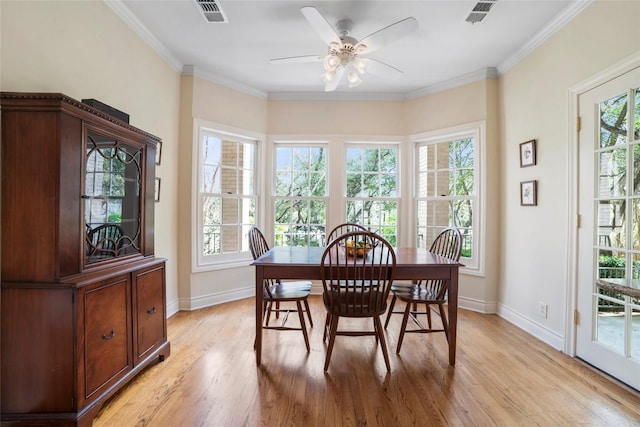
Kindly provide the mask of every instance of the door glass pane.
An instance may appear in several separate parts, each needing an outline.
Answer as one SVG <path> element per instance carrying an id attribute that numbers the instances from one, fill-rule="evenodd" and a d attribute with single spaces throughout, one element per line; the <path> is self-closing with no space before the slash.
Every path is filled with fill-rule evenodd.
<path id="1" fill-rule="evenodd" d="M 635 253 L 637 254 L 633 254 L 632 259 L 633 259 L 632 272 L 632 279 L 636 280 L 640 279 L 640 254 Z M 639 285 L 633 285 L 637 287 Z"/>
<path id="2" fill-rule="evenodd" d="M 634 90 L 635 97 L 634 95 L 634 117 L 635 121 L 634 134 L 634 140 L 640 140 L 640 87 Z"/>
<path id="3" fill-rule="evenodd" d="M 622 279 L 626 277 L 625 260 L 625 253 L 603 249 L 599 249 L 598 266 L 598 278 L 611 278 Z"/>
<path id="4" fill-rule="evenodd" d="M 614 351 L 620 354 L 624 354 L 625 320 L 623 305 L 610 299 L 598 298 L 597 327 L 597 341 Z M 610 294 L 613 298 L 620 295 L 602 290 L 599 292 Z"/>
<path id="5" fill-rule="evenodd" d="M 600 147 L 603 148 L 613 146 L 619 144 L 627 144 L 627 93 L 623 94 L 600 103 Z"/>
<path id="6" fill-rule="evenodd" d="M 625 201 L 621 200 L 600 200 L 598 204 L 597 218 L 598 230 L 597 242 L 598 246 L 624 248 L 626 244 L 626 236 L 624 224 Z"/>
<path id="7" fill-rule="evenodd" d="M 632 184 L 632 189 L 631 193 L 634 195 L 640 194 L 640 144 L 632 144 L 632 162 L 633 160 L 632 171 L 633 171 L 631 176 L 633 177 Z"/>
<path id="8" fill-rule="evenodd" d="M 624 147 L 605 151 L 599 153 L 599 172 L 598 193 L 599 197 L 616 197 L 623 196 L 627 193 L 626 188 L 627 148 Z"/>
<path id="9" fill-rule="evenodd" d="M 632 308 L 632 317 L 631 350 L 631 358 L 640 361 L 640 302 L 640 298 L 635 298 L 635 304 L 639 305 L 639 307 Z"/>

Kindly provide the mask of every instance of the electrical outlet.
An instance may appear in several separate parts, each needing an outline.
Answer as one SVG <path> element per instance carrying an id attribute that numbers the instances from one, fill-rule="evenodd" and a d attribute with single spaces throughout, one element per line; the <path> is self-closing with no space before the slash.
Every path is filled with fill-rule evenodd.
<path id="1" fill-rule="evenodd" d="M 548 308 L 547 304 L 542 302 L 538 302 L 538 315 L 542 318 L 546 319 L 547 318 L 547 314 Z"/>

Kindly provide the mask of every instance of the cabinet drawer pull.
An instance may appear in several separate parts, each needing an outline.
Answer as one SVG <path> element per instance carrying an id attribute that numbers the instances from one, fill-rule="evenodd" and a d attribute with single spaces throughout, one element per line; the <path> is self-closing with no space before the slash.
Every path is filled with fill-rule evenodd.
<path id="1" fill-rule="evenodd" d="M 106 340 L 110 340 L 114 338 L 115 334 L 115 331 L 112 327 L 110 335 L 108 335 L 102 334 L 102 339 Z"/>
<path id="2" fill-rule="evenodd" d="M 151 315 L 151 314 L 155 314 L 156 313 L 156 309 L 155 306 L 149 309 L 147 309 L 147 313 Z"/>

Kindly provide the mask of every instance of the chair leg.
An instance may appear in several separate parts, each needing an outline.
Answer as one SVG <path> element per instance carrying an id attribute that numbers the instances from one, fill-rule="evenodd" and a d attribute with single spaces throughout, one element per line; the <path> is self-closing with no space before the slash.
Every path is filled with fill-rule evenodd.
<path id="1" fill-rule="evenodd" d="M 323 342 L 326 342 L 327 337 L 329 329 L 330 329 L 330 316 L 329 312 L 327 312 L 325 321 L 325 325 L 323 337 Z"/>
<path id="2" fill-rule="evenodd" d="M 431 311 L 431 307 L 429 304 L 425 304 L 426 309 L 425 310 L 428 322 L 428 328 L 431 329 L 432 329 L 432 324 Z"/>
<path id="3" fill-rule="evenodd" d="M 339 316 L 331 316 L 331 321 L 329 341 L 325 360 L 324 371 L 327 371 L 331 357 L 333 348 L 335 341 L 337 329 L 338 324 Z"/>
<path id="4" fill-rule="evenodd" d="M 311 315 L 311 314 L 309 306 L 308 301 L 305 297 L 304 302 L 305 308 L 306 310 L 310 325 L 310 327 L 313 327 L 313 321 Z"/>
<path id="5" fill-rule="evenodd" d="M 375 316 L 374 321 L 375 326 L 376 324 L 376 333 L 377 331 L 376 337 L 377 341 L 379 338 L 382 349 L 386 367 L 387 368 L 387 372 L 391 372 L 388 353 L 386 343 L 382 326 L 381 321 L 379 316 Z"/>
<path id="6" fill-rule="evenodd" d="M 302 307 L 302 305 L 299 300 L 297 301 L 296 301 L 298 312 L 299 317 L 306 347 L 307 348 L 307 352 L 310 352 L 310 348 L 309 341 L 304 318 L 304 313 Z"/>
<path id="7" fill-rule="evenodd" d="M 278 301 L 276 301 L 276 311 L 275 316 L 277 320 L 279 318 L 280 302 Z"/>
<path id="8" fill-rule="evenodd" d="M 387 314 L 384 326 L 384 329 L 386 329 L 390 320 L 390 318 L 393 312 L 394 307 L 396 302 L 396 298 L 395 294 L 394 294 L 391 301 Z"/>
<path id="9" fill-rule="evenodd" d="M 400 334 L 397 347 L 396 353 L 399 354 L 405 333 L 409 316 L 411 309 L 411 304 L 407 303 L 403 317 Z"/>
<path id="10" fill-rule="evenodd" d="M 272 312 L 272 305 L 273 303 L 274 302 L 270 301 L 266 303 L 266 305 L 264 313 L 266 317 L 265 316 L 265 320 L 264 324 L 267 325 L 269 324 L 271 312 Z"/>
<path id="11" fill-rule="evenodd" d="M 376 346 L 379 342 L 379 337 L 380 331 L 379 333 L 378 326 L 376 320 L 376 318 L 373 318 L 373 325 L 375 334 L 376 344 Z"/>
<path id="12" fill-rule="evenodd" d="M 444 330 L 447 341 L 449 341 L 448 328 L 448 322 L 444 308 L 443 304 L 441 303 L 440 302 L 439 307 Z"/>

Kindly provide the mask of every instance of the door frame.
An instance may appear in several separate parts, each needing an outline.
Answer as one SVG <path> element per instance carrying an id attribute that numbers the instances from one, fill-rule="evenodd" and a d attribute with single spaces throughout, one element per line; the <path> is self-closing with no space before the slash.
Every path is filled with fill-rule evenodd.
<path id="1" fill-rule="evenodd" d="M 568 197 L 569 201 L 568 218 L 568 230 L 567 277 L 567 285 L 565 293 L 566 308 L 565 315 L 565 335 L 563 352 L 573 357 L 576 356 L 577 325 L 574 313 L 577 309 L 578 285 L 578 229 L 580 225 L 580 220 L 578 211 L 579 193 L 579 164 L 578 160 L 579 152 L 578 125 L 579 121 L 578 114 L 579 96 L 640 66 L 640 52 L 636 52 L 623 60 L 599 72 L 569 89 L 568 128 L 568 135 L 569 139 L 567 167 L 568 173 Z"/>

